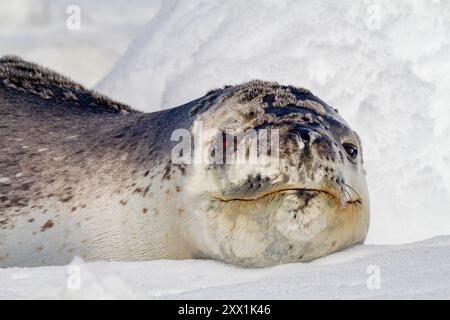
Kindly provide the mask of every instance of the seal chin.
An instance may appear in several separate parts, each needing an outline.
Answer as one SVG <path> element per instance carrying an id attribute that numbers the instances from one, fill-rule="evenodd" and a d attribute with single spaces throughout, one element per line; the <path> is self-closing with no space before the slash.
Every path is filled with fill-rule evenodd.
<path id="1" fill-rule="evenodd" d="M 198 244 L 205 256 L 216 258 L 226 262 L 248 267 L 268 266 L 282 263 L 303 262 L 309 261 L 327 254 L 363 241 L 367 232 L 368 221 L 365 206 L 360 200 L 354 201 L 343 201 L 344 198 L 338 190 L 325 188 L 312 188 L 284 187 L 251 197 L 239 198 L 226 198 L 214 197 L 213 201 L 207 204 L 210 211 L 207 236 L 209 246 L 205 248 L 203 243 Z"/>

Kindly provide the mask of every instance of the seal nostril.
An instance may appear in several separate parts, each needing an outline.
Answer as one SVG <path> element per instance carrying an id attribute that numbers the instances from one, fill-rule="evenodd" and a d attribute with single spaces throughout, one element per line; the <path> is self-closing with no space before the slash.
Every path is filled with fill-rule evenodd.
<path id="1" fill-rule="evenodd" d="M 302 139 L 303 140 L 309 142 L 310 140 L 310 136 L 309 134 L 310 130 L 305 128 L 300 128 L 299 130 L 298 128 L 298 133 Z"/>

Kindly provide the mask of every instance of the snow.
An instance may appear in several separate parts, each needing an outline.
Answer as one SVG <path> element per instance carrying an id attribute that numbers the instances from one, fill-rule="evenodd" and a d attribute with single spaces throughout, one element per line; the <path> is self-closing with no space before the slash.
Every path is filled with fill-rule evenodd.
<path id="1" fill-rule="evenodd" d="M 132 262 L 107 262 L 85 263 L 78 258 L 68 266 L 0 269 L 0 299 L 131 299 L 327 299 L 444 299 L 450 297 L 449 281 L 450 277 L 450 237 L 447 236 L 407 245 L 364 245 L 351 248 L 308 263 L 287 264 L 269 268 L 257 269 L 245 269 L 213 261 L 203 260 Z"/>
<path id="2" fill-rule="evenodd" d="M 262 79 L 309 88 L 317 95 L 340 110 L 343 116 L 362 137 L 371 203 L 372 218 L 367 242 L 381 244 L 411 242 L 450 232 L 450 118 L 448 103 L 450 97 L 450 3 L 446 1 L 406 1 L 368 0 L 359 2 L 290 0 L 210 1 L 194 0 L 190 1 L 166 1 L 155 16 L 133 42 L 114 68 L 98 85 L 97 89 L 142 110 L 153 111 L 182 104 L 201 96 L 210 89 L 253 79 Z"/>

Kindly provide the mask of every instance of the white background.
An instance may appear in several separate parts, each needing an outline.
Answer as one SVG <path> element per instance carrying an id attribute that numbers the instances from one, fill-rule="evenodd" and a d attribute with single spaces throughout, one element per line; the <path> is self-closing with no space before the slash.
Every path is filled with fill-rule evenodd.
<path id="1" fill-rule="evenodd" d="M 14 1 L 0 0 L 0 54 L 17 54 L 55 69 L 92 88 L 98 81 L 97 89 L 141 110 L 153 111 L 178 105 L 200 96 L 210 89 L 253 79 L 263 79 L 305 87 L 339 110 L 344 117 L 362 137 L 372 209 L 372 220 L 367 243 L 404 243 L 450 233 L 450 108 L 450 2 L 446 1 L 275 1 L 266 0 L 236 1 L 162 1 L 98 1 L 75 1 L 81 10 L 81 29 L 69 31 L 66 26 L 68 0 L 26 0 Z"/>

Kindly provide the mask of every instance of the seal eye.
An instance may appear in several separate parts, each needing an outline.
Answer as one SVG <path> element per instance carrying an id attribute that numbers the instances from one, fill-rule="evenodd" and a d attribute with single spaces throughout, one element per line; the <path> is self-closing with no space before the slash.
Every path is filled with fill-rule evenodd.
<path id="1" fill-rule="evenodd" d="M 346 152 L 350 158 L 350 159 L 355 160 L 358 154 L 358 150 L 356 146 L 350 143 L 344 143 L 343 146 Z"/>

